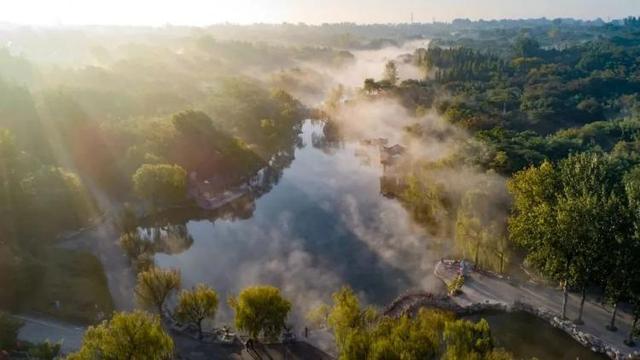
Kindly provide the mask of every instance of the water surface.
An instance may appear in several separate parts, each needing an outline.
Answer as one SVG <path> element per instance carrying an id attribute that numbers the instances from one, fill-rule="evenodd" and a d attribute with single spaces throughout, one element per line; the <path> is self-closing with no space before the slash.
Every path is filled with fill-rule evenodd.
<path id="1" fill-rule="evenodd" d="M 509 350 L 518 358 L 529 359 L 534 357 L 541 360 L 599 360 L 608 359 L 606 356 L 594 353 L 577 342 L 562 330 L 555 328 L 544 321 L 530 314 L 523 312 L 506 313 L 502 312 L 487 312 L 469 317 L 469 319 L 476 321 L 482 318 L 486 319 L 490 326 L 495 345 Z"/>
<path id="2" fill-rule="evenodd" d="M 203 220 L 190 220 L 185 225 L 193 240 L 184 251 L 173 255 L 157 254 L 156 261 L 161 267 L 180 267 L 185 287 L 200 282 L 211 284 L 224 298 L 251 284 L 270 284 L 280 287 L 292 301 L 300 314 L 319 301 L 329 299 L 331 293 L 344 285 L 351 285 L 367 303 L 383 305 L 405 291 L 413 289 L 427 289 L 438 283 L 432 276 L 433 265 L 440 255 L 433 241 L 421 227 L 414 224 L 409 215 L 396 200 L 386 198 L 380 194 L 380 178 L 382 174 L 377 147 L 348 143 L 337 146 L 326 146 L 322 140 L 322 124 L 306 121 L 302 129 L 301 142 L 295 151 L 293 160 L 269 192 L 261 196 L 237 217 L 221 217 Z"/>

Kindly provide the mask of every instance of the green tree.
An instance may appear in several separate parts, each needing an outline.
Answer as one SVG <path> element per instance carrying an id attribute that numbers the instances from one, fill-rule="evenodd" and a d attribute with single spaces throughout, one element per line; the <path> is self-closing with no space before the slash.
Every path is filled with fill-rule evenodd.
<path id="1" fill-rule="evenodd" d="M 164 331 L 159 317 L 140 311 L 129 313 L 116 313 L 111 320 L 96 326 L 89 327 L 84 336 L 82 345 L 79 351 L 70 355 L 68 360 L 83 360 L 106 359 L 118 360 L 129 359 L 144 360 L 171 359 L 173 355 L 174 344 L 170 336 Z"/>
<path id="2" fill-rule="evenodd" d="M 514 197 L 513 213 L 509 221 L 510 239 L 527 250 L 526 260 L 545 275 L 560 282 L 563 288 L 563 297 L 562 316 L 565 318 L 569 286 L 578 285 L 583 291 L 583 304 L 584 300 L 584 289 L 590 279 L 604 267 L 602 259 L 610 257 L 602 252 L 624 231 L 624 216 L 619 198 L 619 170 L 616 164 L 608 157 L 596 154 L 579 154 L 565 159 L 556 167 L 547 162 L 517 173 L 509 182 L 509 188 Z"/>
<path id="3" fill-rule="evenodd" d="M 203 134 L 208 135 L 213 131 L 213 123 L 210 117 L 202 111 L 187 110 L 173 115 L 172 122 L 176 130 L 186 136 L 197 137 Z"/>
<path id="4" fill-rule="evenodd" d="M 135 173 L 132 178 L 135 192 L 140 197 L 150 202 L 155 207 L 161 204 L 164 205 L 181 201 L 185 199 L 186 193 L 187 180 L 186 171 L 181 167 L 177 165 L 161 164 L 143 164 Z"/>
<path id="5" fill-rule="evenodd" d="M 493 343 L 489 324 L 483 319 L 476 323 L 465 320 L 459 320 L 447 322 L 444 329 L 444 340 L 446 343 L 446 350 L 443 359 L 449 360 L 468 359 L 484 359 L 493 352 Z"/>
<path id="6" fill-rule="evenodd" d="M 640 167 L 635 167 L 625 175 L 624 181 L 625 189 L 628 201 L 629 212 L 631 219 L 632 226 L 630 232 L 632 237 L 631 248 L 626 250 L 632 254 L 635 264 L 640 260 Z M 634 337 L 640 336 L 640 330 L 637 325 L 640 317 L 640 268 L 636 265 L 631 265 L 626 271 L 631 280 L 627 291 L 630 302 L 633 307 L 633 313 L 634 319 L 626 341 L 628 345 L 633 346 L 634 342 Z"/>
<path id="7" fill-rule="evenodd" d="M 153 248 L 152 242 L 145 239 L 136 231 L 132 232 L 123 233 L 119 238 L 118 243 L 132 263 L 138 259 L 144 254 L 152 252 Z"/>
<path id="8" fill-rule="evenodd" d="M 514 44 L 513 49 L 517 57 L 524 57 L 522 58 L 532 57 L 536 56 L 540 50 L 540 45 L 538 41 L 528 36 L 524 36 L 517 38 Z"/>
<path id="9" fill-rule="evenodd" d="M 506 240 L 506 227 L 505 216 L 498 210 L 494 209 L 496 194 L 485 187 L 479 185 L 478 189 L 469 191 L 464 195 L 457 213 L 455 236 L 456 246 L 464 258 L 472 261 L 476 267 L 484 267 L 503 272 L 505 264 L 509 256 L 509 250 Z"/>
<path id="10" fill-rule="evenodd" d="M 395 85 L 398 81 L 399 77 L 398 74 L 398 70 L 396 65 L 394 61 L 388 61 L 385 65 L 385 71 L 384 69 L 383 79 L 390 83 L 391 85 Z"/>
<path id="11" fill-rule="evenodd" d="M 343 287 L 332 295 L 333 303 L 328 315 L 327 324 L 334 334 L 338 348 L 341 349 L 345 347 L 350 336 L 354 329 L 361 329 L 365 328 L 367 324 L 373 321 L 378 314 L 371 308 L 362 309 L 358 298 L 350 287 Z"/>
<path id="12" fill-rule="evenodd" d="M 228 302 L 235 313 L 235 324 L 237 328 L 245 332 L 253 339 L 257 340 L 259 336 L 269 339 L 273 339 L 280 335 L 285 326 L 286 319 L 291 309 L 291 303 L 280 294 L 280 290 L 271 286 L 253 286 L 242 290 L 238 296 L 230 298 Z"/>
<path id="13" fill-rule="evenodd" d="M 164 316 L 164 304 L 168 297 L 179 289 L 181 282 L 178 270 L 172 269 L 162 269 L 155 267 L 151 268 L 138 274 L 137 285 L 134 291 L 138 303 L 143 307 L 152 309 L 157 312 L 160 316 Z"/>
<path id="14" fill-rule="evenodd" d="M 200 284 L 191 290 L 184 290 L 180 293 L 178 303 L 175 312 L 176 317 L 181 321 L 191 323 L 197 326 L 198 330 L 199 338 L 202 338 L 202 324 L 205 319 L 214 319 L 218 305 L 218 298 L 217 293 L 212 289 L 204 284 Z"/>
<path id="15" fill-rule="evenodd" d="M 398 318 L 383 316 L 371 308 L 362 308 L 356 296 L 350 288 L 345 287 L 333 294 L 333 303 L 329 309 L 328 324 L 334 335 L 339 352 L 339 359 L 348 360 L 371 359 L 375 360 L 432 359 L 512 359 L 509 353 L 494 350 L 488 324 L 483 321 L 477 324 L 462 320 L 456 321 L 453 314 L 437 310 L 421 309 L 415 316 L 403 315 Z"/>

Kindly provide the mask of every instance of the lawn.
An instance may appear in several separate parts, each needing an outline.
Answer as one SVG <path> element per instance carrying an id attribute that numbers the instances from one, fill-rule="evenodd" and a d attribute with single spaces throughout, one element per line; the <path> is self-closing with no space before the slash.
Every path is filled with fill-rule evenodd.
<path id="1" fill-rule="evenodd" d="M 20 310 L 24 312 L 34 312 L 64 320 L 88 324 L 97 322 L 101 316 L 109 316 L 113 310 L 113 303 L 102 266 L 98 259 L 90 253 L 49 247 L 44 255 L 39 255 L 34 261 L 36 265 L 32 268 L 34 283 L 25 285 L 25 295 L 20 303 Z"/>

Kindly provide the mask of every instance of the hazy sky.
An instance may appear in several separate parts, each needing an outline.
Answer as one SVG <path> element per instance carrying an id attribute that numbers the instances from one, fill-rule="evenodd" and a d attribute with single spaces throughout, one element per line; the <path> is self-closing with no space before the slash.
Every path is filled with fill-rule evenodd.
<path id="1" fill-rule="evenodd" d="M 148 25 L 179 24 L 202 25 L 225 22 L 242 23 L 265 22 L 300 22 L 315 23 L 348 21 L 362 23 L 385 22 L 409 22 L 412 11 L 416 22 L 446 21 L 455 18 L 489 19 L 534 17 L 617 18 L 633 15 L 640 15 L 640 0 L 170 0 L 0 0 L 0 22 L 36 24 L 125 24 Z"/>

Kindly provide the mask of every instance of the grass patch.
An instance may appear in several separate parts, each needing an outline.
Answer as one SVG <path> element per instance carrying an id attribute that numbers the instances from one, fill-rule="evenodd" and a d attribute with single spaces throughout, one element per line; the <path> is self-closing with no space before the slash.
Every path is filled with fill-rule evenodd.
<path id="1" fill-rule="evenodd" d="M 100 320 L 100 316 L 110 316 L 113 310 L 113 303 L 102 266 L 98 259 L 88 252 L 74 251 L 49 247 L 45 253 L 36 259 L 31 269 L 33 282 L 24 293 L 20 306 L 21 311 L 42 313 L 56 318 L 89 324 Z M 60 306 L 56 306 L 56 300 Z"/>

